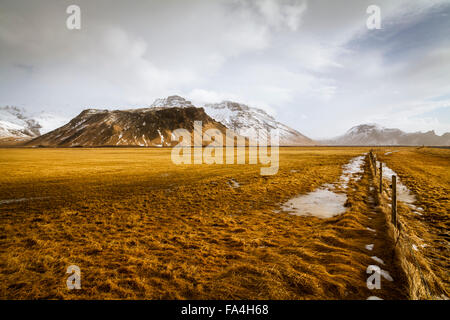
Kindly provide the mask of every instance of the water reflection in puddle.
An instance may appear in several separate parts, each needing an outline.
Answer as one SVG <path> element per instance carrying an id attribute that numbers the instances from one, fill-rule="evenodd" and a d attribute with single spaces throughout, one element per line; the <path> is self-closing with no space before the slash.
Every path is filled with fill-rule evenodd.
<path id="1" fill-rule="evenodd" d="M 349 163 L 343 166 L 343 172 L 336 185 L 330 184 L 325 184 L 318 189 L 305 195 L 301 195 L 290 200 L 282 206 L 282 210 L 292 215 L 309 216 L 315 216 L 321 218 L 329 218 L 343 213 L 346 211 L 345 204 L 347 197 L 345 193 L 339 193 L 331 191 L 336 188 L 346 189 L 351 180 L 358 180 L 362 177 L 360 175 L 363 171 L 364 155 L 351 159 Z"/>
<path id="2" fill-rule="evenodd" d="M 329 218 L 342 213 L 346 210 L 344 206 L 347 198 L 345 194 L 339 194 L 326 189 L 320 188 L 310 193 L 294 198 L 290 200 L 282 206 L 282 209 L 287 212 L 294 215 L 306 215 L 304 216 L 313 215 L 322 218 Z"/>
<path id="3" fill-rule="evenodd" d="M 411 193 L 409 189 L 401 182 L 399 177 L 396 172 L 391 169 L 383 163 L 383 178 L 389 180 L 387 181 L 392 181 L 392 175 L 396 175 L 397 177 L 397 200 L 404 202 L 408 205 L 414 209 L 417 209 L 413 204 L 416 200 L 415 196 Z M 379 167 L 379 162 L 377 162 L 377 167 Z"/>
<path id="4" fill-rule="evenodd" d="M 355 175 L 360 174 L 364 171 L 362 166 L 364 161 L 364 155 L 352 159 L 349 163 L 343 166 L 343 172 L 340 178 L 340 183 L 343 188 L 347 188 L 348 184 L 351 179 L 355 179 L 357 182 L 361 177 L 362 176 L 357 176 Z"/>

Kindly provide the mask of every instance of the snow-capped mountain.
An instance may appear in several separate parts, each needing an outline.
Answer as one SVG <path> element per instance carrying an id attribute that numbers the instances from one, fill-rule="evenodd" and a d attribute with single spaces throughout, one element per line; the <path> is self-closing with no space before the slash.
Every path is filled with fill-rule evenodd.
<path id="1" fill-rule="evenodd" d="M 331 140 L 323 141 L 327 144 L 338 145 L 403 145 L 407 146 L 416 145 L 441 146 L 450 146 L 450 133 L 446 133 L 441 136 L 436 135 L 434 131 L 429 131 L 425 133 L 420 132 L 412 133 L 407 133 L 397 129 L 386 128 L 376 124 L 363 124 L 351 128 L 343 135 Z"/>
<path id="2" fill-rule="evenodd" d="M 266 129 L 261 132 L 263 136 L 259 138 L 267 142 L 267 137 L 264 133 L 275 129 L 279 130 L 280 145 L 288 146 L 309 145 L 314 145 L 315 142 L 297 131 L 277 121 L 271 116 L 261 109 L 250 107 L 246 105 L 229 101 L 213 104 L 205 104 L 203 107 L 206 113 L 215 120 L 221 123 L 238 134 L 248 138 L 252 141 L 256 141 L 259 129 Z M 150 107 L 179 107 L 183 108 L 188 107 L 193 107 L 192 102 L 177 95 L 162 99 L 157 99 Z"/>
<path id="3" fill-rule="evenodd" d="M 26 114 L 25 110 L 17 107 L 11 106 L 6 106 L 4 107 L 0 107 L 0 139 L 10 141 L 12 142 L 17 141 L 21 141 L 29 139 L 38 136 L 40 133 L 41 126 L 37 121 Z"/>
<path id="4" fill-rule="evenodd" d="M 314 141 L 295 130 L 275 120 L 275 118 L 268 114 L 263 110 L 238 103 L 229 101 L 224 101 L 220 103 L 208 104 L 204 106 L 206 113 L 216 120 L 220 122 L 240 135 L 247 137 L 251 140 L 257 140 L 257 130 L 264 129 L 261 139 L 268 139 L 263 133 L 271 130 L 279 130 L 280 145 L 286 146 L 312 145 L 316 144 Z"/>
<path id="5" fill-rule="evenodd" d="M 152 108 L 157 107 L 180 107 L 178 108 L 194 107 L 194 105 L 189 101 L 177 95 L 173 95 L 166 98 L 156 99 L 150 107 Z"/>
<path id="6" fill-rule="evenodd" d="M 0 108 L 0 145 L 15 145 L 31 139 L 48 132 L 67 123 L 67 119 L 68 118 L 47 112 L 31 113 L 22 108 L 14 106 L 4 106 Z"/>
<path id="7" fill-rule="evenodd" d="M 217 129 L 224 134 L 227 128 L 207 115 L 202 108 L 183 106 L 185 107 L 158 107 L 123 110 L 107 110 L 89 109 L 82 111 L 79 115 L 63 126 L 36 138 L 26 143 L 27 146 L 73 147 L 100 146 L 152 146 L 159 147 L 175 145 L 179 142 L 172 142 L 173 131 L 180 128 L 187 129 L 191 134 L 194 130 L 194 121 L 202 121 L 204 132 L 209 129 Z"/>

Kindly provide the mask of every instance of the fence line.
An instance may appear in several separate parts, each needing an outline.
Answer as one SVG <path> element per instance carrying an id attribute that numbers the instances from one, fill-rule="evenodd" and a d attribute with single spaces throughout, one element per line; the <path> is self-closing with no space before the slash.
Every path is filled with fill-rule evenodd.
<path id="1" fill-rule="evenodd" d="M 391 206 L 391 222 L 394 228 L 394 241 L 395 239 L 395 233 L 398 233 L 396 242 L 394 243 L 397 244 L 401 236 L 403 236 L 407 243 L 405 244 L 399 243 L 403 246 L 406 245 L 413 260 L 415 266 L 419 273 L 420 278 L 425 288 L 426 294 L 429 299 L 433 299 L 430 287 L 423 274 L 420 266 L 418 262 L 417 258 L 412 250 L 412 242 L 410 238 L 407 234 L 405 229 L 403 225 L 398 222 L 397 211 L 397 179 L 396 175 L 392 175 L 392 182 L 391 187 L 392 191 L 391 198 L 392 199 Z M 373 153 L 373 150 L 370 150 L 369 154 L 369 158 L 371 166 L 374 171 L 374 177 L 376 182 L 377 174 L 376 157 Z M 379 190 L 380 196 L 382 196 L 383 190 L 383 166 L 380 160 L 379 175 Z M 401 228 L 404 232 L 400 232 Z"/>

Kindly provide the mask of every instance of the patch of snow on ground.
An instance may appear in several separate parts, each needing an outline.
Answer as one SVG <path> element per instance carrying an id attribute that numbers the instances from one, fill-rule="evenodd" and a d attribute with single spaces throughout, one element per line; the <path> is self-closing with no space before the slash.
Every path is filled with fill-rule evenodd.
<path id="1" fill-rule="evenodd" d="M 375 256 L 370 257 L 375 261 L 379 263 L 384 265 L 384 261 L 381 259 Z"/>
<path id="2" fill-rule="evenodd" d="M 383 299 L 376 296 L 370 296 L 366 299 L 369 300 L 383 300 Z"/>
<path id="3" fill-rule="evenodd" d="M 364 155 L 353 158 L 353 159 L 347 164 L 343 166 L 343 172 L 340 178 L 340 181 L 343 188 L 347 188 L 349 182 L 354 176 L 362 173 L 363 171 L 363 166 L 365 155 Z M 359 176 L 355 178 L 355 180 L 359 180 L 361 176 Z"/>
<path id="4" fill-rule="evenodd" d="M 391 282 L 393 281 L 393 279 L 390 275 L 388 271 L 384 270 L 381 270 L 381 276 L 382 276 L 387 280 Z"/>
<path id="5" fill-rule="evenodd" d="M 329 218 L 343 213 L 347 210 L 344 205 L 347 199 L 346 194 L 333 192 L 334 185 L 330 184 L 325 184 L 314 191 L 304 195 L 299 196 L 289 200 L 282 206 L 282 210 L 292 215 L 309 216 L 315 216 L 321 218 Z M 345 188 L 347 187 L 348 183 L 351 179 L 355 179 L 355 175 L 363 172 L 363 166 L 365 155 L 352 158 L 349 163 L 343 166 L 343 172 L 339 180 L 339 184 Z"/>
<path id="6" fill-rule="evenodd" d="M 329 218 L 345 212 L 346 208 L 344 206 L 347 198 L 345 194 L 338 194 L 326 189 L 321 188 L 309 193 L 292 199 L 283 205 L 283 210 L 291 214 L 305 216 L 313 215 L 322 218 Z"/>
<path id="7" fill-rule="evenodd" d="M 232 188 L 239 188 L 240 186 L 240 185 L 236 180 L 232 179 L 230 179 L 229 184 Z"/>
<path id="8" fill-rule="evenodd" d="M 392 177 L 393 175 L 397 176 L 397 200 L 404 202 L 410 206 L 416 201 L 415 197 L 410 191 L 401 181 L 397 173 L 391 169 L 384 163 L 383 164 L 383 178 L 389 180 L 387 181 L 392 181 Z M 379 162 L 377 162 L 377 166 L 379 169 Z"/>

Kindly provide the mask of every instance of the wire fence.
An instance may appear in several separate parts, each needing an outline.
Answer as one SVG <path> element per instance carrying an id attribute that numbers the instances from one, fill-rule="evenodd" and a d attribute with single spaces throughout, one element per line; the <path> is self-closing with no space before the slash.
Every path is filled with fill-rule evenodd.
<path id="1" fill-rule="evenodd" d="M 433 299 L 433 295 L 429 284 L 424 275 L 415 253 L 412 249 L 414 247 L 405 224 L 400 222 L 397 216 L 397 179 L 396 175 L 392 175 L 391 194 L 391 218 L 390 220 L 393 226 L 394 234 L 395 246 L 399 245 L 403 248 L 407 247 L 407 250 L 412 258 L 412 262 L 419 275 L 425 291 L 427 299 Z M 374 175 L 375 182 L 379 184 L 378 192 L 380 193 L 380 201 L 383 201 L 383 163 L 379 161 L 380 166 L 377 171 L 377 161 L 376 156 L 371 149 L 369 153 L 369 159 Z M 405 241 L 401 241 L 402 238 Z M 396 235 L 397 239 L 395 239 Z"/>

